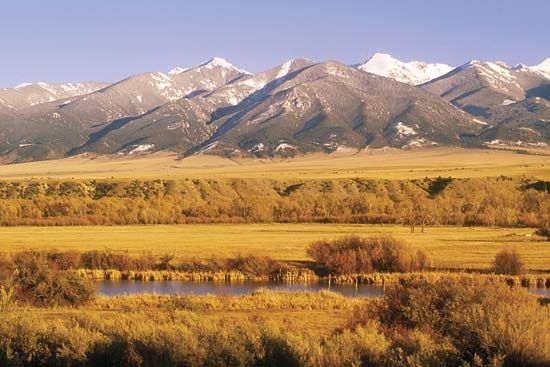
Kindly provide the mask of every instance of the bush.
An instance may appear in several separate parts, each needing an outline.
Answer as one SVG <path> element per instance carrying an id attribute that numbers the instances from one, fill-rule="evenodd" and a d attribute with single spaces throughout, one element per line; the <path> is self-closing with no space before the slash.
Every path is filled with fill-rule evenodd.
<path id="1" fill-rule="evenodd" d="M 540 227 L 535 233 L 535 234 L 545 238 L 550 241 L 550 228 L 546 227 Z"/>
<path id="2" fill-rule="evenodd" d="M 494 272 L 498 274 L 513 275 L 517 275 L 521 274 L 525 272 L 524 264 L 521 260 L 520 255 L 514 250 L 502 250 L 496 255 L 494 263 Z"/>
<path id="3" fill-rule="evenodd" d="M 379 272 L 397 272 L 420 271 L 427 266 L 427 256 L 420 250 L 415 252 L 402 242 L 390 236 L 364 238 L 349 236 L 331 241 L 318 241 L 311 244 L 306 253 L 311 257 L 329 273 L 344 274 Z"/>
<path id="4" fill-rule="evenodd" d="M 77 269 L 81 267 L 81 256 L 79 252 L 75 251 L 57 252 L 59 251 L 50 251 L 47 255 L 48 259 L 57 267 L 61 270 Z"/>
<path id="5" fill-rule="evenodd" d="M 373 313 L 387 327 L 393 330 L 421 330 L 442 340 L 448 339 L 459 358 L 473 364 L 480 360 L 486 365 L 500 360 L 504 366 L 550 366 L 550 315 L 547 308 L 539 304 L 536 297 L 521 288 L 511 288 L 504 284 L 464 277 L 457 280 L 446 279 L 431 283 L 426 282 L 400 285 L 389 291 L 383 301 Z"/>
<path id="6" fill-rule="evenodd" d="M 85 268 L 89 269 L 116 270 L 124 271 L 133 270 L 150 270 L 155 269 L 156 263 L 155 257 L 150 254 L 144 254 L 141 256 L 132 256 L 126 251 L 118 251 L 108 249 L 104 250 L 95 250 L 86 252 L 81 255 L 81 265 Z"/>
<path id="7" fill-rule="evenodd" d="M 14 260 L 14 266 L 15 270 L 13 280 L 14 285 L 18 293 L 19 298 L 38 305 L 46 305 L 50 306 L 59 305 L 79 305 L 85 303 L 90 300 L 95 293 L 95 286 L 90 280 L 82 279 L 74 272 L 70 270 L 60 270 L 53 261 L 49 259 L 47 254 L 32 251 L 17 254 Z"/>
<path id="8" fill-rule="evenodd" d="M 267 276 L 287 269 L 286 265 L 268 257 L 261 257 L 249 255 L 250 256 L 242 256 L 240 255 L 235 258 L 227 261 L 227 268 L 231 271 L 239 271 L 245 274 L 260 276 Z"/>

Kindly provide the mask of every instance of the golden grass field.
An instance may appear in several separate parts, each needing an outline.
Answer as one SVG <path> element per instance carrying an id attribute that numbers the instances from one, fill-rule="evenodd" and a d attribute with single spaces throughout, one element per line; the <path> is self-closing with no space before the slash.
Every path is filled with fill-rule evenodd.
<path id="1" fill-rule="evenodd" d="M 534 229 L 436 227 L 427 229 L 426 233 L 410 233 L 408 227 L 396 226 L 296 224 L 248 224 L 244 225 L 202 225 L 87 227 L 0 227 L 0 251 L 15 251 L 25 249 L 74 249 L 82 251 L 101 248 L 126 249 L 134 253 L 148 251 L 190 257 L 233 256 L 237 254 L 267 255 L 277 259 L 293 261 L 307 259 L 305 249 L 312 241 L 350 234 L 367 235 L 390 234 L 426 251 L 436 267 L 477 268 L 488 268 L 496 253 L 503 248 L 516 248 L 530 269 L 550 270 L 550 243 L 535 237 L 527 237 Z M 174 154 L 160 153 L 138 158 L 76 157 L 59 160 L 0 166 L 0 179 L 55 178 L 121 178 L 136 179 L 184 177 L 292 178 L 309 179 L 354 177 L 400 179 L 433 176 L 474 177 L 527 175 L 546 179 L 550 178 L 550 151 L 541 149 L 536 155 L 520 154 L 510 151 L 440 148 L 431 150 L 411 151 L 381 150 L 347 154 L 313 154 L 293 159 L 246 159 L 232 160 L 220 157 L 204 155 L 178 160 Z"/>
<path id="2" fill-rule="evenodd" d="M 407 242 L 414 247 L 423 249 L 437 268 L 464 268 L 481 269 L 490 267 L 496 253 L 503 248 L 517 249 L 528 268 L 534 270 L 550 270 L 550 243 L 537 236 L 528 236 L 535 231 L 527 228 L 447 227 L 428 227 L 425 233 L 411 233 L 408 227 L 398 226 L 314 224 L 261 224 L 225 225 L 192 224 L 186 225 L 122 226 L 52 227 L 0 227 L 0 251 L 11 252 L 28 249 L 86 250 L 109 248 L 123 250 L 138 254 L 148 251 L 159 254 L 172 253 L 179 257 L 207 258 L 212 256 L 229 257 L 239 254 L 266 255 L 280 260 L 293 261 L 307 260 L 306 248 L 314 240 L 329 239 L 350 234 L 365 236 L 374 235 L 392 235 Z"/>
<path id="3" fill-rule="evenodd" d="M 373 150 L 356 153 L 320 154 L 312 154 L 293 159 L 241 159 L 233 160 L 215 156 L 205 155 L 193 156 L 179 161 L 174 154 L 160 153 L 137 158 L 125 157 L 121 158 L 105 157 L 92 158 L 80 156 L 57 160 L 0 166 L 0 179 L 49 178 L 130 178 L 134 179 L 192 177 L 199 178 L 226 177 L 253 178 L 290 178 L 309 179 L 359 177 L 372 178 L 401 179 L 441 176 L 464 177 L 508 176 L 527 175 L 542 178 L 550 178 L 550 150 L 541 150 L 532 155 L 518 153 L 513 151 L 448 148 L 437 148 L 428 150 L 412 151 L 390 150 Z"/>
<path id="4" fill-rule="evenodd" d="M 186 304 L 190 307 L 189 311 L 195 313 L 203 323 L 222 323 L 226 325 L 239 325 L 248 324 L 278 327 L 283 327 L 288 330 L 309 330 L 317 336 L 327 336 L 342 326 L 350 319 L 352 312 L 357 306 L 366 304 L 371 301 L 366 298 L 348 298 L 332 293 L 304 293 L 261 291 L 250 295 L 233 296 L 227 295 L 204 295 L 200 296 L 188 295 L 176 296 L 176 299 L 163 295 L 146 294 L 122 296 L 116 298 L 101 296 L 97 297 L 90 303 L 77 309 L 60 307 L 55 309 L 37 308 L 32 309 L 33 314 L 38 315 L 43 321 L 50 321 L 77 318 L 84 313 L 92 314 L 105 321 L 115 322 L 124 313 L 148 310 L 154 310 L 160 314 L 174 309 L 173 303 L 178 303 L 177 298 L 190 300 Z"/>

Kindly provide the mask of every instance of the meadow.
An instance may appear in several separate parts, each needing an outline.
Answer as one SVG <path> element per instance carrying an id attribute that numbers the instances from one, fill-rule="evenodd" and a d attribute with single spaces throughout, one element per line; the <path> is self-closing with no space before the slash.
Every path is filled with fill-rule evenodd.
<path id="1" fill-rule="evenodd" d="M 527 268 L 531 270 L 550 270 L 550 245 L 540 237 L 533 235 L 533 228 L 450 227 L 427 227 L 424 233 L 411 233 L 408 226 L 390 225 L 280 224 L 221 224 L 215 225 L 193 224 L 187 225 L 46 227 L 0 227 L 0 252 L 15 252 L 25 250 L 75 250 L 82 252 L 97 249 L 127 250 L 131 254 L 142 254 L 148 252 L 155 254 L 173 254 L 180 258 L 191 258 L 204 259 L 215 255 L 224 258 L 242 255 L 268 256 L 274 259 L 285 261 L 307 261 L 306 248 L 314 241 L 339 237 L 352 234 L 361 236 L 382 235 L 391 235 L 406 242 L 416 249 L 422 249 L 430 258 L 435 268 L 489 269 L 497 252 L 503 249 L 514 249 L 520 254 Z"/>
<path id="2" fill-rule="evenodd" d="M 435 149 L 416 152 L 383 151 L 333 155 L 315 155 L 285 160 L 254 160 L 199 156 L 182 159 L 165 153 L 133 158 L 78 157 L 0 167 L 0 179 L 0 267 L 0 366 L 341 366 L 550 366 L 550 316 L 547 301 L 530 294 L 517 285 L 549 285 L 550 247 L 548 240 L 534 233 L 548 223 L 550 207 L 547 185 L 550 169 L 548 151 L 524 152 L 484 150 Z M 245 296 L 140 295 L 116 297 L 97 296 L 95 274 L 155 274 L 154 279 L 168 279 L 164 275 L 220 277 L 261 274 L 326 274 L 328 268 L 308 249 L 314 241 L 330 241 L 352 235 L 364 237 L 393 236 L 386 249 L 362 254 L 363 264 L 374 268 L 366 273 L 338 272 L 333 281 L 383 282 L 387 287 L 383 298 L 348 298 L 326 291 L 317 293 L 257 291 Z M 517 275 L 480 274 L 476 271 L 492 272 L 496 254 L 506 249 L 521 257 L 522 273 Z M 427 267 L 377 272 L 373 265 L 386 258 L 409 259 L 414 253 L 418 260 L 428 258 Z M 343 266 L 358 253 L 342 252 L 333 257 Z M 105 267 L 111 256 L 126 268 Z M 470 274 L 447 270 L 473 270 Z"/>
<path id="3" fill-rule="evenodd" d="M 442 176 L 460 178 L 528 175 L 545 179 L 550 178 L 550 149 L 538 149 L 530 152 L 506 150 L 445 148 L 436 148 L 419 151 L 405 151 L 392 149 L 368 150 L 355 153 L 312 154 L 292 159 L 255 159 L 245 158 L 231 159 L 217 156 L 201 155 L 180 159 L 175 154 L 159 153 L 141 157 L 116 156 L 106 157 L 77 156 L 59 160 L 42 161 L 1 166 L 0 179 L 25 179 L 29 178 L 46 179 L 107 179 L 111 178 L 124 179 L 144 179 L 159 178 L 174 179 L 183 177 L 198 178 L 228 178 L 327 179 L 359 177 L 373 179 L 407 179 Z"/>

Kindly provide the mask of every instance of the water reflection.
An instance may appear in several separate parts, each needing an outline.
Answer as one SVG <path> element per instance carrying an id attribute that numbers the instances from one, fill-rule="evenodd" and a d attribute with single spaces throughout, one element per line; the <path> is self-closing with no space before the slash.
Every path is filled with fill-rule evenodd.
<path id="1" fill-rule="evenodd" d="M 99 282 L 99 294 L 107 296 L 113 296 L 137 294 L 151 293 L 168 295 L 172 294 L 213 295 L 238 295 L 249 294 L 261 288 L 272 290 L 300 292 L 317 292 L 323 290 L 329 290 L 328 284 L 324 283 L 293 284 L 265 282 L 190 282 L 169 280 L 163 281 L 150 281 L 150 282 L 135 280 L 104 280 Z M 330 288 L 331 291 L 342 294 L 347 297 L 381 297 L 384 293 L 382 286 L 372 285 L 360 285 L 356 287 L 352 284 L 333 284 Z M 530 292 L 539 296 L 550 297 L 550 288 L 530 288 Z"/>
<path id="2" fill-rule="evenodd" d="M 301 292 L 302 291 L 315 292 L 329 289 L 328 284 L 319 283 L 301 284 L 293 284 L 262 282 L 233 282 L 229 283 L 221 282 L 195 282 L 173 281 L 152 281 L 148 282 L 133 280 L 105 280 L 100 282 L 99 289 L 100 294 L 108 296 L 113 296 L 133 294 L 153 293 L 160 294 L 183 294 L 204 295 L 208 294 L 217 295 L 238 295 L 249 294 L 261 288 L 272 290 Z M 378 297 L 383 295 L 383 290 L 381 286 L 367 285 L 361 285 L 357 286 L 348 284 L 332 284 L 330 290 L 341 294 L 348 297 Z"/>

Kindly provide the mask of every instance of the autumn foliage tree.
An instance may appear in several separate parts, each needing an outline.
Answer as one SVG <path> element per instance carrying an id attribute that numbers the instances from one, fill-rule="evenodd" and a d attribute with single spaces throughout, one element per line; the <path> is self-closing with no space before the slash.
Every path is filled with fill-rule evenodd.
<path id="1" fill-rule="evenodd" d="M 348 236 L 330 241 L 317 241 L 311 244 L 307 250 L 307 254 L 330 273 L 341 274 L 346 274 L 380 272 L 398 272 L 421 271 L 427 266 L 427 257 L 421 250 L 415 251 L 401 241 L 389 236 L 363 238 L 354 236 Z"/>

